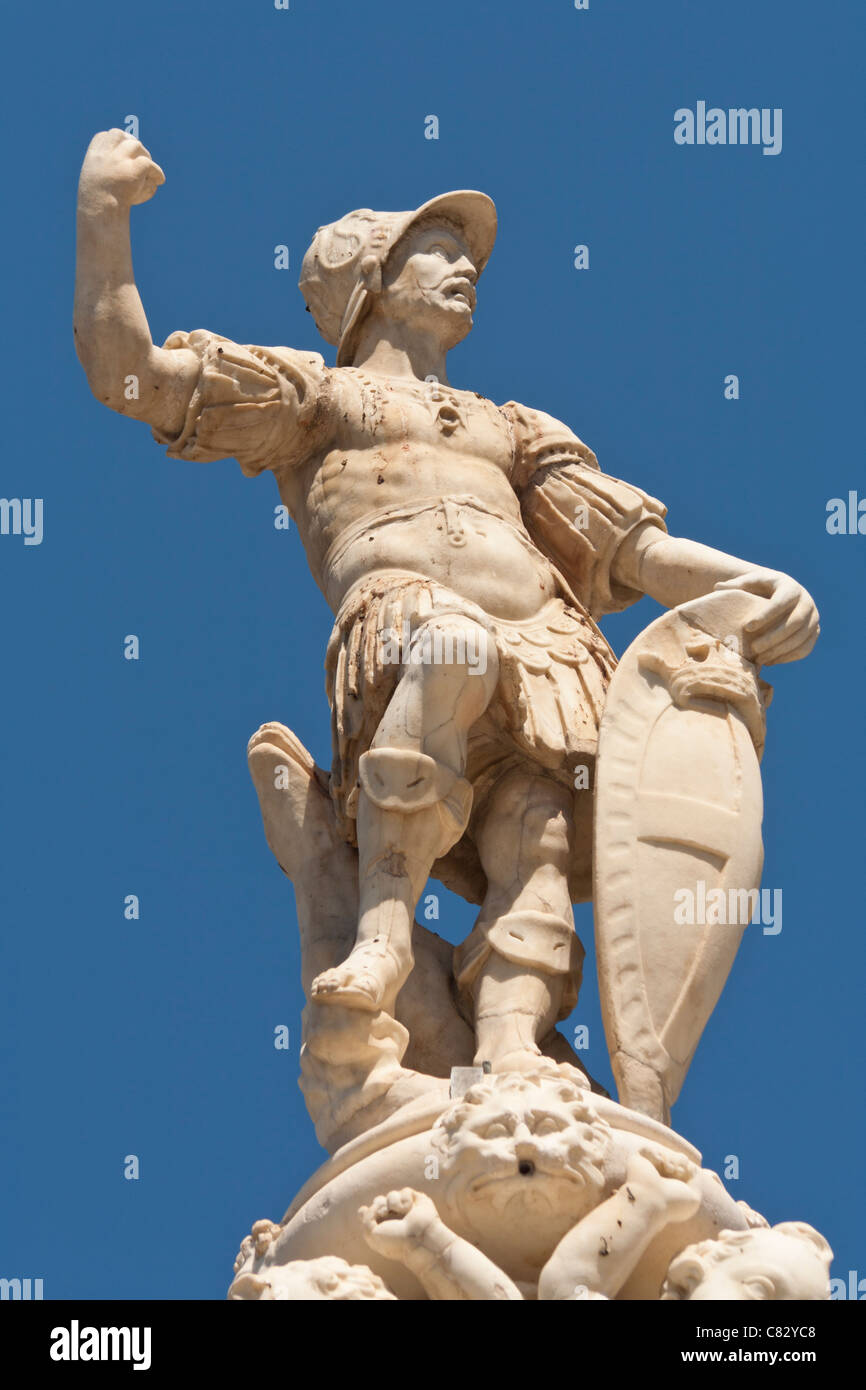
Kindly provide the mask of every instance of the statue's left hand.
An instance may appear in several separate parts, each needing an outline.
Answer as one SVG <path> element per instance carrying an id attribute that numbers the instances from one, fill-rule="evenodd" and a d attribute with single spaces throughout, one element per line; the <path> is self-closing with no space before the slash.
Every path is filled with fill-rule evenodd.
<path id="1" fill-rule="evenodd" d="M 784 573 L 770 570 L 755 569 L 715 585 L 715 590 L 733 589 L 752 593 L 766 601 L 761 612 L 744 625 L 743 634 L 749 650 L 745 654 L 758 665 L 780 664 L 801 659 L 811 652 L 820 632 L 818 611 L 809 593 L 796 581 Z"/>

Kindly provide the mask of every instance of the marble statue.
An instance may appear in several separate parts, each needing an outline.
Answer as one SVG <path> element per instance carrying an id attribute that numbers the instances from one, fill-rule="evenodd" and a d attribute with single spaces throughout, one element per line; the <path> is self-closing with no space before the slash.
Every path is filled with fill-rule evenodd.
<path id="1" fill-rule="evenodd" d="M 404 213 L 357 210 L 315 232 L 299 284 L 320 335 L 337 349 L 334 368 L 315 351 L 239 344 L 200 328 L 154 345 L 132 274 L 128 208 L 151 197 L 165 177 L 138 140 L 116 129 L 93 137 L 80 177 L 75 327 L 77 351 L 94 395 L 110 408 L 146 422 L 172 458 L 206 462 L 234 456 L 247 477 L 271 471 L 335 620 L 325 658 L 334 764 L 323 771 L 288 727 L 272 720 L 254 734 L 247 751 L 269 845 L 295 890 L 305 997 L 300 1083 L 319 1138 L 332 1156 L 278 1223 L 257 1222 L 239 1253 L 231 1299 L 381 1298 L 492 1299 L 827 1297 L 829 1246 L 801 1222 L 772 1228 L 736 1201 L 669 1124 L 671 1110 L 756 902 L 762 868 L 760 763 L 770 692 L 759 668 L 806 657 L 819 633 L 815 603 L 792 577 L 668 534 L 665 506 L 635 485 L 603 473 L 593 452 L 564 424 L 539 410 L 449 385 L 446 356 L 471 331 L 479 278 L 493 249 L 497 211 L 482 192 L 452 191 Z M 618 1101 L 592 1080 L 556 1025 L 575 1008 L 584 952 L 575 934 L 572 904 L 594 899 L 601 996 Z M 430 876 L 480 907 L 474 928 L 456 951 L 414 919 Z M 648 594 L 668 609 L 617 661 L 597 622 Z M 717 911 L 684 931 L 674 903 L 698 885 Z"/>
<path id="2" fill-rule="evenodd" d="M 321 1199 L 334 1206 L 327 1214 L 313 1201 L 304 1201 L 286 1223 L 257 1222 L 238 1254 L 230 1299 L 271 1299 L 320 1296 L 283 1292 L 332 1269 L 328 1257 L 316 1254 L 325 1217 L 331 1227 L 350 1227 L 350 1213 L 357 1215 L 350 1242 L 345 1228 L 342 1247 L 357 1264 L 345 1264 L 341 1285 L 355 1289 L 364 1268 L 365 1293 L 340 1291 L 340 1297 L 398 1297 L 454 1300 L 581 1301 L 622 1297 L 685 1300 L 823 1299 L 829 1296 L 830 1246 L 806 1223 L 783 1223 L 773 1228 L 743 1204 L 731 1202 L 718 1176 L 701 1168 L 695 1150 L 673 1145 L 662 1129 L 616 1131 L 623 1119 L 608 1100 L 609 1122 L 581 1073 L 563 1066 L 560 1073 L 495 1073 L 483 1077 L 445 1110 L 421 1138 L 429 1151 L 424 1165 L 402 1145 L 379 1151 L 345 1169 L 344 1180 L 325 1184 Z M 375 1192 L 388 1175 L 403 1178 L 413 1170 L 426 1178 L 418 1186 Z"/>

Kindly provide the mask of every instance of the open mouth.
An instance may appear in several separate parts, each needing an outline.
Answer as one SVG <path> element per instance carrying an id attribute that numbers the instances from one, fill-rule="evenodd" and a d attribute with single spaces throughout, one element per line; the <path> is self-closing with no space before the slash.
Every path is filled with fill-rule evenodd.
<path id="1" fill-rule="evenodd" d="M 446 290 L 446 295 L 450 299 L 459 301 L 463 303 L 471 310 L 474 308 L 475 298 L 473 291 L 464 282 L 461 284 L 456 284 Z"/>
<path id="2" fill-rule="evenodd" d="M 506 1188 L 525 1179 L 537 1177 L 542 1186 L 546 1186 L 546 1180 L 558 1183 L 564 1182 L 577 1187 L 584 1187 L 583 1175 L 568 1166 L 559 1166 L 551 1167 L 543 1164 L 539 1167 L 537 1163 L 528 1159 L 521 1159 L 515 1166 L 506 1165 L 480 1175 L 469 1185 L 473 1194 L 489 1187 L 501 1187 Z"/>

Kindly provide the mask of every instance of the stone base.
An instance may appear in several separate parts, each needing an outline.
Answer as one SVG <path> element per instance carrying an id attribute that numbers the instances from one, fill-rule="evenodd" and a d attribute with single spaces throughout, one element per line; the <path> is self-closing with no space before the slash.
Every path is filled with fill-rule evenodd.
<path id="1" fill-rule="evenodd" d="M 450 1097 L 447 1081 L 438 1095 L 421 1097 L 382 1124 L 342 1148 L 314 1174 L 294 1200 L 279 1226 L 260 1222 L 240 1252 L 230 1298 L 373 1297 L 388 1294 L 304 1291 L 295 1262 L 338 1256 L 350 1266 L 367 1268 L 399 1299 L 420 1300 L 428 1297 L 415 1272 L 370 1246 L 359 1211 L 384 1194 L 410 1189 L 431 1199 L 447 1229 L 483 1251 L 529 1298 L 554 1248 L 575 1223 L 575 1209 L 561 1199 L 562 1164 L 575 1160 L 594 1126 L 604 1137 L 598 1190 L 580 1199 L 589 1211 L 626 1183 L 628 1159 L 641 1152 L 662 1153 L 690 1165 L 701 1196 L 693 1215 L 666 1225 L 654 1235 L 616 1297 L 626 1300 L 658 1299 L 672 1258 L 690 1244 L 716 1238 L 722 1230 L 745 1231 L 762 1220 L 729 1195 L 717 1173 L 701 1168 L 700 1152 L 674 1130 L 602 1096 L 589 1095 L 583 1077 L 564 1066 L 562 1076 L 484 1078 L 495 1094 L 480 1105 Z M 582 1112 L 571 1133 L 536 1134 L 509 1154 L 507 1136 L 498 1136 L 497 1114 L 512 1112 L 512 1081 L 530 1112 L 554 1111 L 577 1096 L 596 1118 L 588 1123 Z M 493 1120 L 489 1140 L 471 1112 Z M 523 1177 L 519 1154 L 533 1156 Z M 323 1268 L 333 1284 L 334 1274 L 327 1263 Z"/>

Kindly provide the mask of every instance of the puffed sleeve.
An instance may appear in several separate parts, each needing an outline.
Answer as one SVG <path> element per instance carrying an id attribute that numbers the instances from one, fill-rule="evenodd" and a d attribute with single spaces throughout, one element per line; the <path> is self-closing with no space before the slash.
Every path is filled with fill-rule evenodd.
<path id="1" fill-rule="evenodd" d="M 200 361 L 199 375 L 180 434 L 172 438 L 155 429 L 152 434 L 158 443 L 168 446 L 168 456 L 203 463 L 234 456 L 246 476 L 254 476 L 267 469 L 302 461 L 321 441 L 327 418 L 324 399 L 328 371 L 321 356 L 285 348 L 242 346 L 206 330 L 172 333 L 163 346 L 165 350 L 184 348 L 194 352 Z"/>
<path id="2" fill-rule="evenodd" d="M 622 609 L 638 600 L 642 594 L 615 581 L 610 572 L 620 544 L 637 527 L 648 523 L 665 530 L 666 507 L 637 487 L 602 473 L 594 453 L 562 423 L 547 415 L 510 402 L 502 407 L 512 429 L 514 452 L 513 484 L 520 498 L 524 522 L 535 544 L 554 564 L 593 618 Z"/>

